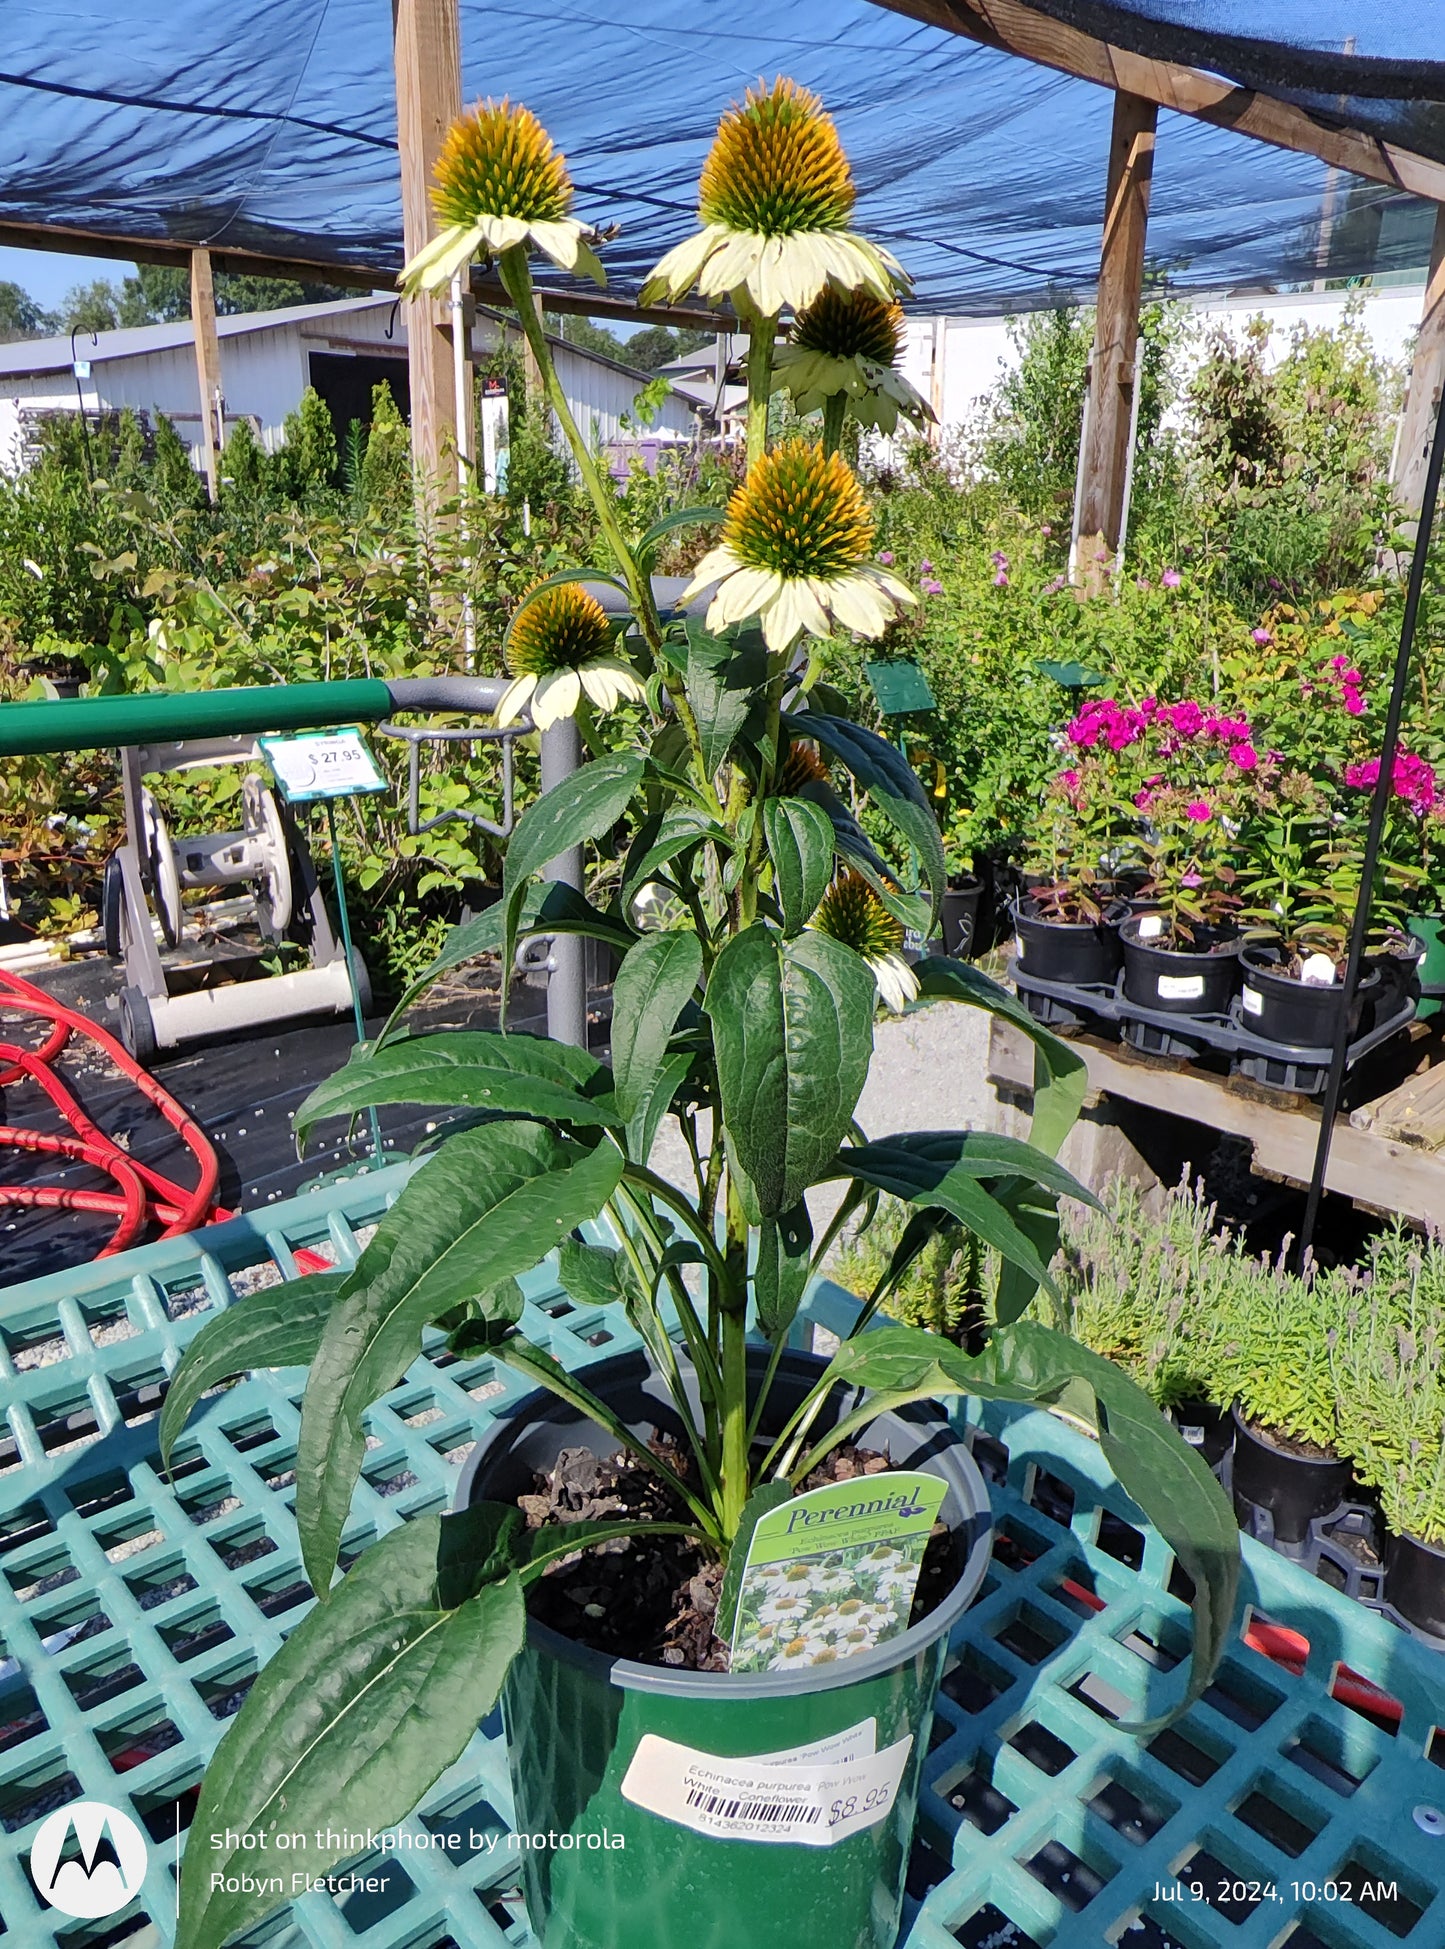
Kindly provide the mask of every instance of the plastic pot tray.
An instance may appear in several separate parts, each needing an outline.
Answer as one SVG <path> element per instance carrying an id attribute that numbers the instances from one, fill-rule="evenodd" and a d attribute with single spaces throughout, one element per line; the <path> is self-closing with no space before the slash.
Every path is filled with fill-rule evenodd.
<path id="1" fill-rule="evenodd" d="M 1158 1708 L 1177 1684 L 1189 1626 L 1168 1548 L 1118 1488 L 1094 1443 L 1042 1411 L 971 1405 L 964 1418 L 994 1501 L 997 1549 L 979 1598 L 955 1631 L 927 1757 L 904 1929 L 906 1949 L 1374 1949 L 1438 1949 L 1444 1934 L 1445 1665 L 1389 1624 L 1248 1539 L 1237 1632 L 1210 1693 L 1170 1731 L 1140 1740 L 1117 1722 Z M 166 1376 L 196 1327 L 254 1282 L 292 1272 L 291 1248 L 312 1244 L 345 1263 L 406 1176 L 403 1165 L 180 1239 L 10 1290 L 0 1298 L 0 1385 L 10 1437 L 0 1465 L 0 1759 L 0 1911 L 5 1949 L 85 1949 L 173 1940 L 174 1866 L 196 1783 L 253 1673 L 308 1604 L 290 1507 L 301 1373 L 261 1374 L 207 1400 L 181 1440 L 174 1483 L 158 1473 L 154 1412 Z M 403 1833 L 471 1832 L 498 1837 L 495 1850 L 408 1848 L 364 1864 L 388 1881 L 380 1895 L 308 1895 L 246 1942 L 328 1949 L 521 1949 L 526 1943 L 504 1749 L 495 1719 L 482 1728 Z M 492 1409 L 524 1386 L 486 1359 L 450 1362 L 424 1357 L 369 1418 L 369 1448 L 344 1543 L 347 1555 L 405 1517 L 450 1506 L 461 1464 Z M 129 1809 L 151 1833 L 149 1874 L 131 1910 L 91 1925 L 41 1906 L 24 1866 L 40 1818 L 80 1796 Z M 550 1286 L 545 1268 L 525 1282 L 525 1330 L 572 1369 L 638 1344 L 619 1311 L 579 1309 Z M 811 1294 L 794 1337 L 846 1330 L 854 1302 L 828 1285 Z M 1265 1621 L 1306 1649 L 1295 1674 L 1242 1640 Z M 1350 1707 L 1331 1695 L 1341 1661 L 1361 1677 Z"/>
<path id="2" fill-rule="evenodd" d="M 1188 1016 L 1145 1008 L 1125 997 L 1122 972 L 1112 984 L 1089 985 L 1041 980 L 1022 971 L 1016 958 L 1009 960 L 1008 976 L 1032 1013 L 1048 1027 L 1084 1027 L 1090 1018 L 1118 1024 L 1130 1046 L 1153 1055 L 1192 1058 L 1209 1051 L 1229 1057 L 1235 1068 L 1258 1083 L 1308 1096 L 1319 1094 L 1326 1086 L 1332 1053 L 1328 1046 L 1288 1045 L 1259 1036 L 1245 1026 L 1237 996 L 1228 1014 Z M 1415 999 L 1406 995 L 1394 1012 L 1348 1043 L 1346 1057 L 1347 1068 L 1395 1036 L 1415 1018 Z"/>

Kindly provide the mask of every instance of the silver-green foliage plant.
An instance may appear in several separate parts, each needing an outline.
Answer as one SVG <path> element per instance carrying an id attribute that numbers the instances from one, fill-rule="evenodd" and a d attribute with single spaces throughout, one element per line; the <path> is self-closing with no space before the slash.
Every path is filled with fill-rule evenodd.
<path id="1" fill-rule="evenodd" d="M 510 713 L 577 717 L 593 759 L 527 809 L 507 845 L 501 901 L 458 933 L 417 988 L 483 951 L 509 965 L 523 932 L 590 935 L 618 955 L 609 1066 L 581 1050 L 505 1031 L 410 1033 L 396 1020 L 304 1104 L 297 1126 L 387 1103 L 431 1103 L 472 1113 L 410 1180 L 350 1271 L 260 1293 L 217 1316 L 181 1364 L 162 1425 L 165 1453 L 203 1388 L 245 1368 L 307 1363 L 294 1501 L 304 1564 L 319 1601 L 260 1674 L 206 1774 L 180 1878 L 180 1949 L 214 1949 L 273 1905 L 238 1873 L 237 1837 L 388 1827 L 409 1814 L 487 1716 L 524 1635 L 526 1590 L 554 1560 L 600 1540 L 680 1531 L 717 1563 L 744 1549 L 757 1519 L 887 1407 L 966 1394 L 1038 1403 L 1091 1391 L 1101 1444 L 1121 1483 L 1159 1528 L 1194 1585 L 1194 1659 L 1179 1711 L 1207 1686 L 1231 1625 L 1238 1573 L 1237 1532 L 1219 1485 L 1120 1369 L 1023 1313 L 1048 1274 L 1061 1198 L 1088 1198 L 1053 1156 L 1082 1099 L 1083 1063 L 979 971 L 939 957 L 910 970 L 900 957 L 905 922 L 930 934 L 945 878 L 941 845 L 924 789 L 896 749 L 809 695 L 836 629 L 876 637 L 910 595 L 871 561 L 872 521 L 854 476 L 828 439 L 766 448 L 771 352 L 781 310 L 803 310 L 826 284 L 892 298 L 892 261 L 850 230 L 853 184 L 834 129 L 814 98 L 783 81 L 727 114 L 702 181 L 703 232 L 665 261 L 668 290 L 720 278 L 751 325 L 749 471 L 698 580 L 717 586 L 706 621 L 663 622 L 650 587 L 657 529 L 631 547 L 558 385 L 533 302 L 528 249 L 600 276 L 559 155 L 525 109 L 488 103 L 454 129 L 438 166 L 442 235 L 410 269 L 413 284 L 443 282 L 480 250 L 495 256 L 610 548 L 631 615 L 620 638 L 573 570 L 552 575 L 522 604 L 509 637 Z M 518 1508 L 486 1504 L 405 1522 L 336 1577 L 371 1406 L 400 1381 L 434 1328 L 582 1410 L 671 1493 L 669 1522 L 526 1529 Z M 840 1228 L 884 1190 L 911 1208 L 894 1256 L 900 1273 L 941 1227 L 964 1224 L 1004 1266 L 978 1351 L 903 1325 L 873 1327 L 876 1297 L 770 1446 L 756 1435 L 804 1291 Z M 1039 1077 L 1031 1143 L 966 1129 L 867 1138 L 856 1123 L 880 996 L 900 1007 L 913 992 L 1005 1014 L 1035 1041 Z M 686 1433 L 686 1466 L 655 1453 L 525 1331 L 518 1279 L 556 1249 L 557 1278 L 583 1302 L 619 1306 L 645 1342 Z M 590 844 L 626 851 L 604 906 L 544 876 L 547 862 Z M 905 894 L 850 815 L 847 779 L 921 862 L 922 891 Z M 649 1169 L 654 1137 L 667 1114 L 677 1118 L 694 1165 L 686 1191 Z M 606 746 L 596 719 L 627 700 L 638 736 Z M 806 1193 L 840 1186 L 838 1215 L 815 1239 Z M 864 1405 L 829 1424 L 824 1407 L 838 1382 L 866 1390 Z M 772 1350 L 760 1385 L 748 1385 L 749 1327 Z M 602 1218 L 616 1244 L 582 1243 L 579 1228 Z M 658 888 L 680 925 L 651 929 Z"/>
<path id="2" fill-rule="evenodd" d="M 1332 1354 L 1342 1451 L 1350 1457 L 1360 1481 L 1377 1490 L 1390 1531 L 1445 1547 L 1445 1250 L 1437 1237 L 1423 1242 L 1396 1228 L 1378 1246 L 1370 1280 L 1335 1339 Z"/>

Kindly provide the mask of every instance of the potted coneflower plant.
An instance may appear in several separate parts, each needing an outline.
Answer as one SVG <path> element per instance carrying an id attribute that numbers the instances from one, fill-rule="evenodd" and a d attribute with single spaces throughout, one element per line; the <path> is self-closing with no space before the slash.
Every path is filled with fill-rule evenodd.
<path id="1" fill-rule="evenodd" d="M 929 934 L 943 879 L 942 847 L 923 788 L 897 750 L 811 695 L 835 630 L 876 637 L 913 597 L 872 558 L 872 516 L 841 455 L 804 438 L 767 448 L 774 327 L 833 287 L 894 300 L 898 267 L 850 228 L 854 185 L 834 128 L 815 97 L 783 80 L 727 112 L 701 180 L 701 233 L 668 255 L 651 288 L 680 298 L 695 282 L 751 317 L 749 469 L 695 585 L 712 592 L 705 618 L 662 624 L 651 594 L 651 535 L 629 548 L 563 398 L 535 312 L 528 251 L 595 270 L 562 159 L 526 109 L 489 103 L 452 130 L 439 163 L 437 204 L 453 229 L 408 270 L 408 287 L 430 286 L 485 249 L 511 294 L 631 604 L 630 630 L 614 644 L 589 607 L 583 566 L 550 578 L 510 640 L 526 644 L 534 719 L 563 700 L 592 717 L 636 692 L 641 723 L 525 810 L 506 847 L 502 900 L 452 939 L 427 980 L 485 950 L 508 964 L 525 929 L 596 937 L 618 953 L 609 1060 L 507 1030 L 413 1033 L 398 1019 L 309 1098 L 297 1125 L 387 1102 L 439 1103 L 472 1112 L 412 1176 L 351 1268 L 239 1301 L 196 1338 L 171 1387 L 162 1434 L 168 1451 L 206 1386 L 242 1366 L 309 1362 L 297 1449 L 295 1510 L 304 1565 L 319 1600 L 260 1672 L 205 1776 L 181 1870 L 179 1949 L 214 1949 L 275 1905 L 264 1878 L 232 1871 L 280 1834 L 305 1829 L 312 1877 L 346 1856 L 323 1835 L 388 1828 L 410 1814 L 501 1700 L 519 1830 L 550 1839 L 522 1856 L 533 1936 L 548 1948 L 892 1949 L 932 1704 L 951 1630 L 977 1589 L 988 1557 L 988 1495 L 947 1404 L 962 1393 L 1046 1402 L 1092 1393 L 1103 1455 L 1175 1552 L 1193 1587 L 1194 1659 L 1160 1701 L 1180 1711 L 1206 1687 L 1232 1625 L 1238 1536 L 1219 1486 L 1137 1387 L 1104 1358 L 1023 1315 L 1048 1273 L 1059 1198 L 1088 1197 L 1053 1157 L 1078 1105 L 1082 1065 L 982 974 L 941 956 L 907 969 L 896 952 L 903 923 Z M 879 1000 L 898 986 L 1010 1015 L 1040 1051 L 1031 1143 L 967 1130 L 867 1138 L 856 1123 Z M 365 1415 L 435 1336 L 505 1379 L 451 1511 L 414 1516 L 365 1546 L 349 1506 L 365 1453 Z M 1004 1266 L 975 1351 L 874 1316 L 933 1231 L 963 1223 Z M 836 1236 L 886 1188 L 911 1207 L 906 1237 L 831 1357 L 795 1345 L 798 1307 Z M 517 1280 L 555 1252 L 555 1277 L 579 1305 L 613 1309 L 637 1331 L 639 1351 L 574 1371 L 539 1344 Z M 901 895 L 839 803 L 847 777 L 919 858 L 923 895 Z M 592 842 L 622 852 L 606 904 L 543 877 L 547 861 Z M 880 1524 L 857 1548 L 812 1542 L 818 1493 Z M 680 1186 L 651 1170 L 653 1139 L 672 1115 L 693 1165 Z M 671 890 L 682 924 L 638 927 L 632 897 L 643 884 Z M 842 1199 L 817 1236 L 807 1194 L 831 1183 Z"/>

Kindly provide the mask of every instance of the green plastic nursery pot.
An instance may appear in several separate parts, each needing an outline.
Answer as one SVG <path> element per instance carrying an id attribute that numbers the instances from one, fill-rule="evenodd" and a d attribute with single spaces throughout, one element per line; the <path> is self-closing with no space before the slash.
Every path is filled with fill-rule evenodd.
<path id="1" fill-rule="evenodd" d="M 1426 1019 L 1439 1013 L 1445 999 L 1445 914 L 1408 917 L 1406 924 L 1408 933 L 1423 944 L 1424 951 L 1418 969 L 1423 998 L 1416 1008 L 1417 1019 Z"/>
<path id="2" fill-rule="evenodd" d="M 989 1558 L 991 1523 L 986 1487 L 964 1442 L 932 1403 L 885 1412 L 855 1441 L 887 1453 L 892 1465 L 941 1475 L 948 1486 L 941 1517 L 953 1533 L 959 1575 L 949 1594 L 925 1619 L 894 1639 L 834 1664 L 781 1673 L 707 1674 L 616 1659 L 581 1646 L 534 1621 L 502 1692 L 522 1878 L 534 1935 L 546 1949 L 894 1949 L 921 1771 L 951 1628 L 979 1590 Z M 830 1845 L 722 1836 L 685 1823 L 736 1812 L 740 1791 L 726 1779 L 698 1788 L 697 1770 L 718 1759 L 765 1758 L 786 1775 L 802 1749 L 846 1738 L 846 1749 L 882 1755 L 909 1741 L 896 1790 L 878 1787 L 874 1770 L 859 1786 L 840 1785 L 838 1803 L 876 1795 L 885 1813 Z M 541 1392 L 522 1401 L 473 1451 L 458 1489 L 458 1506 L 528 1493 L 566 1447 L 615 1453 L 615 1441 L 557 1398 Z M 679 1433 L 678 1419 L 647 1357 L 637 1352 L 587 1369 L 587 1383 L 634 1430 Z M 688 1769 L 667 1815 L 634 1803 L 621 1789 L 648 1734 L 695 1757 L 667 1763 Z M 781 1361 L 761 1432 L 775 1434 L 826 1363 L 791 1351 Z M 839 1390 L 818 1431 L 858 1401 L 856 1390 Z M 755 1386 L 766 1362 L 766 1349 L 749 1359 Z"/>

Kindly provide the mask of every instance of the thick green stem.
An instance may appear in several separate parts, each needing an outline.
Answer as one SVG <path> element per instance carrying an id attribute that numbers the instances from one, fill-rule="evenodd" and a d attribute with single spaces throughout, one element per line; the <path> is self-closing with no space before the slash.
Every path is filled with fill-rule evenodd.
<path id="1" fill-rule="evenodd" d="M 737 1532 L 749 1494 L 749 1441 L 746 1358 L 747 1344 L 745 1312 L 728 1309 L 722 1315 L 722 1365 L 724 1388 L 722 1428 L 722 1474 L 720 1516 L 724 1540 L 730 1543 Z"/>
<path id="2" fill-rule="evenodd" d="M 746 456 L 749 470 L 766 454 L 774 342 L 777 326 L 777 314 L 765 318 L 754 314 L 749 320 L 749 347 L 746 366 L 748 395 L 747 441 Z"/>
<path id="3" fill-rule="evenodd" d="M 837 452 L 841 445 L 846 417 L 847 394 L 840 392 L 828 396 L 825 400 L 823 410 L 822 445 L 825 455 Z"/>

